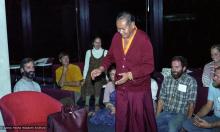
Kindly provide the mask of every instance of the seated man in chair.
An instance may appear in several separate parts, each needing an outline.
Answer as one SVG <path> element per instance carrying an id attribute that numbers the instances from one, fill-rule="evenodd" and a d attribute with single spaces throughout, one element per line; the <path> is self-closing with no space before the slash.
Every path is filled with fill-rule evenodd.
<path id="1" fill-rule="evenodd" d="M 24 58 L 21 62 L 20 66 L 20 70 L 22 75 L 22 78 L 15 84 L 14 88 L 14 92 L 23 91 L 36 91 L 41 92 L 41 90 L 40 86 L 37 82 L 33 81 L 33 79 L 35 76 L 35 72 L 34 63 L 33 59 L 29 58 Z"/>
<path id="2" fill-rule="evenodd" d="M 59 57 L 59 60 L 61 63 L 63 65 L 56 69 L 56 80 L 57 84 L 61 87 L 62 90 L 65 90 L 74 91 L 75 97 L 75 101 L 77 101 L 80 97 L 80 93 L 81 89 L 80 88 L 83 81 L 83 79 L 81 71 L 79 67 L 75 65 L 69 63 L 69 55 L 67 53 L 63 52 L 61 52 L 58 57 Z"/>

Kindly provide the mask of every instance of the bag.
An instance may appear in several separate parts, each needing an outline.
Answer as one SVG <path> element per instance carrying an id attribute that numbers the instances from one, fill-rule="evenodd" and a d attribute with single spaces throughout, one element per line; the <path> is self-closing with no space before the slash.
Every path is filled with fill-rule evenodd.
<path id="1" fill-rule="evenodd" d="M 87 120 L 87 113 L 86 109 L 77 109 L 79 108 L 73 105 L 68 105 L 70 106 L 63 106 L 60 112 L 55 113 L 48 116 L 48 124 L 47 131 L 50 132 L 86 132 L 88 131 Z"/>

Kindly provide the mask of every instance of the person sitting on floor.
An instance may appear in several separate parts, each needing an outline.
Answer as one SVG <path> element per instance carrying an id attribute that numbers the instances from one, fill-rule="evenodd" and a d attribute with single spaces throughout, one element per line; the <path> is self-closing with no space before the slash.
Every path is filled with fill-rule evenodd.
<path id="1" fill-rule="evenodd" d="M 189 132 L 220 132 L 220 67 L 217 67 L 215 70 L 213 78 L 213 82 L 212 85 L 210 85 L 208 93 L 208 97 L 207 102 L 194 117 L 193 119 L 190 119 L 184 122 L 183 124 L 183 128 Z M 206 116 L 213 108 L 214 110 L 214 115 L 210 116 Z"/>
<path id="2" fill-rule="evenodd" d="M 115 76 L 116 70 L 115 65 L 111 65 L 113 66 L 110 66 L 107 72 L 107 74 L 109 78 L 109 82 L 107 84 L 105 89 L 103 103 L 105 104 L 106 108 L 102 109 L 99 109 L 97 112 L 93 113 L 92 117 L 88 120 L 93 124 L 100 125 L 98 124 L 113 126 L 115 125 L 115 104 L 116 94 L 114 80 L 115 82 Z"/>
<path id="3" fill-rule="evenodd" d="M 164 78 L 161 88 L 157 107 L 157 115 L 156 120 L 157 122 L 158 132 L 176 132 L 180 130 L 182 126 L 182 124 L 187 118 L 191 118 L 193 112 L 197 94 L 197 83 L 195 79 L 186 73 L 187 65 L 187 61 L 184 57 L 180 56 L 176 56 L 172 58 L 171 63 L 171 75 Z"/>
<path id="4" fill-rule="evenodd" d="M 21 61 L 20 65 L 20 69 L 22 76 L 22 78 L 15 84 L 14 88 L 14 92 L 23 91 L 34 91 L 41 92 L 41 88 L 39 84 L 37 82 L 33 81 L 34 77 L 35 77 L 35 73 L 34 62 L 32 58 L 25 58 Z"/>
<path id="5" fill-rule="evenodd" d="M 202 77 L 202 82 L 204 87 L 209 87 L 210 85 L 211 83 L 212 85 L 212 80 L 214 73 L 214 69 L 215 67 L 220 66 L 220 44 L 215 44 L 217 45 L 213 45 L 211 48 L 211 57 L 213 61 L 210 62 L 204 66 Z"/>

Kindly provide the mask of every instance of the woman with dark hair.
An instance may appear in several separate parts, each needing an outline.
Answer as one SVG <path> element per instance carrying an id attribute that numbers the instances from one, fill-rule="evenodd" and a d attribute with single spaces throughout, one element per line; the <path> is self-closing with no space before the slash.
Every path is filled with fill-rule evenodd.
<path id="1" fill-rule="evenodd" d="M 95 104 L 97 110 L 99 107 L 99 100 L 101 89 L 104 84 L 106 84 L 106 76 L 104 73 L 98 78 L 94 80 L 92 80 L 90 75 L 92 70 L 95 68 L 99 67 L 102 60 L 106 55 L 108 51 L 102 48 L 101 45 L 102 44 L 101 39 L 100 37 L 96 36 L 93 40 L 92 45 L 93 43 L 93 49 L 87 50 L 85 60 L 84 70 L 83 73 L 83 77 L 85 81 L 85 83 L 81 89 L 81 93 L 83 101 L 85 101 L 85 106 L 89 106 L 89 104 L 90 96 L 93 95 L 95 96 Z"/>
<path id="2" fill-rule="evenodd" d="M 90 123 L 98 125 L 99 124 L 113 126 L 115 125 L 115 104 L 116 94 L 114 82 L 115 82 L 115 76 L 116 70 L 115 65 L 111 65 L 109 69 L 108 70 L 107 74 L 109 79 L 109 82 L 107 84 L 105 89 L 103 102 L 107 108 L 101 109 L 95 113 L 93 115 L 90 119 Z"/>
<path id="3" fill-rule="evenodd" d="M 202 82 L 204 87 L 209 87 L 212 82 L 212 79 L 214 75 L 214 71 L 215 67 L 220 66 L 220 44 L 217 44 L 212 46 L 210 51 L 211 53 L 211 55 L 212 61 L 208 63 L 204 66 L 204 68 L 202 76 Z"/>

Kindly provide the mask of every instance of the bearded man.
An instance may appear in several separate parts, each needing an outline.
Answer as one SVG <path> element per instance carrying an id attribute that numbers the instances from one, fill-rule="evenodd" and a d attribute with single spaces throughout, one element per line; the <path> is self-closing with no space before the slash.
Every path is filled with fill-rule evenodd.
<path id="1" fill-rule="evenodd" d="M 34 63 L 33 59 L 29 58 L 24 58 L 21 62 L 20 66 L 20 70 L 22 75 L 22 78 L 15 84 L 14 88 L 14 92 L 23 91 L 34 91 L 41 92 L 41 90 L 40 86 L 37 82 L 33 81 L 33 80 L 35 76 L 35 72 Z"/>
<path id="2" fill-rule="evenodd" d="M 187 65 L 187 61 L 184 57 L 180 56 L 176 56 L 172 58 L 171 63 L 171 75 L 164 78 L 164 80 L 161 87 L 157 108 L 156 118 L 158 130 L 158 132 L 177 132 L 181 129 L 183 121 L 192 116 L 194 109 L 194 105 L 196 100 L 197 92 L 197 83 L 195 79 L 186 73 Z"/>
<path id="3" fill-rule="evenodd" d="M 213 82 L 209 87 L 207 102 L 194 117 L 193 119 L 188 120 L 183 123 L 183 128 L 189 132 L 220 132 L 220 67 L 216 67 L 215 70 L 213 78 Z M 214 109 L 214 114 L 211 116 L 207 116 L 208 113 Z"/>

